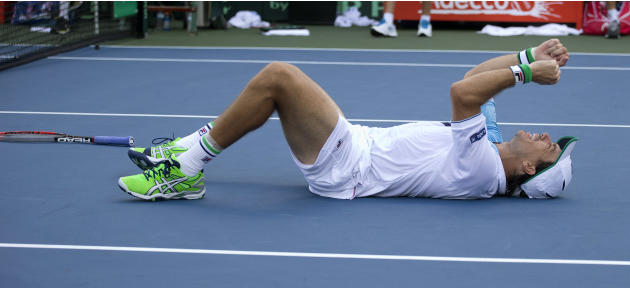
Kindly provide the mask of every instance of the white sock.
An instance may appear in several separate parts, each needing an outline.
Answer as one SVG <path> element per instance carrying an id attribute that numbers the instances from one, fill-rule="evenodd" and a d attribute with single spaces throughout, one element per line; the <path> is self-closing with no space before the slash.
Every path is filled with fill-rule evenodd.
<path id="1" fill-rule="evenodd" d="M 389 13 L 384 13 L 383 18 L 384 19 L 386 23 L 391 24 L 393 24 L 393 13 L 391 13 L 387 12 Z"/>
<path id="2" fill-rule="evenodd" d="M 202 170 L 206 164 L 218 156 L 221 152 L 223 150 L 210 135 L 210 133 L 206 133 L 205 136 L 200 137 L 200 140 L 187 151 L 176 157 L 181 166 L 180 169 L 184 174 L 190 177 L 194 176 Z"/>
<path id="3" fill-rule="evenodd" d="M 615 9 L 609 9 L 608 12 L 608 18 L 611 22 L 612 21 L 618 20 L 618 17 L 619 11 Z"/>
<path id="4" fill-rule="evenodd" d="M 208 123 L 196 131 L 189 135 L 182 138 L 178 141 L 177 140 L 176 145 L 185 148 L 189 148 L 198 143 L 202 136 L 210 132 L 214 126 L 214 121 Z"/>
<path id="5" fill-rule="evenodd" d="M 71 2 L 65 1 L 61 1 L 59 5 L 59 17 L 64 19 L 69 20 L 68 10 L 70 3 Z"/>
<path id="6" fill-rule="evenodd" d="M 429 15 L 421 15 L 420 21 L 428 21 L 430 24 L 431 18 L 431 16 Z"/>

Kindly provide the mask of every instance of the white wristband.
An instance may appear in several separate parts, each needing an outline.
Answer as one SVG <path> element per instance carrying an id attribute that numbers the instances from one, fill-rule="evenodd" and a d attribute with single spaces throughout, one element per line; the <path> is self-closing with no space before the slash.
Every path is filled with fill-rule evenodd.
<path id="1" fill-rule="evenodd" d="M 528 65 L 534 62 L 535 62 L 535 57 L 534 59 L 535 51 L 535 47 L 532 47 L 519 52 L 517 56 L 519 64 L 528 64 Z"/>
<path id="2" fill-rule="evenodd" d="M 524 83 L 525 79 L 522 69 L 517 65 L 513 65 L 515 66 L 510 66 L 510 70 L 511 69 L 516 83 Z"/>

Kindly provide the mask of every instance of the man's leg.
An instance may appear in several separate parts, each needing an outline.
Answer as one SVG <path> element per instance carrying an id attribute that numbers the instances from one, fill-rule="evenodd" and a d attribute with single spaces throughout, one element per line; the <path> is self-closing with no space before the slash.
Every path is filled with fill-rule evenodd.
<path id="1" fill-rule="evenodd" d="M 417 35 L 420 36 L 432 37 L 432 30 L 431 19 L 430 15 L 433 2 L 431 1 L 422 1 L 422 14 L 420 18 Z"/>
<path id="2" fill-rule="evenodd" d="M 205 193 L 203 170 L 205 164 L 218 155 L 222 149 L 227 148 L 246 134 L 264 124 L 274 111 L 278 112 L 286 138 L 292 151 L 298 160 L 305 164 L 313 164 L 317 158 L 321 149 L 336 126 L 341 110 L 322 88 L 296 67 L 285 63 L 274 62 L 268 65 L 253 78 L 233 103 L 215 120 L 210 132 L 200 136 L 198 142 L 179 155 L 172 154 L 168 159 L 159 161 L 154 168 L 149 169 L 140 174 L 120 178 L 118 182 L 121 189 L 133 196 L 147 200 L 153 200 L 157 198 L 174 199 L 200 199 Z M 146 159 L 145 153 L 130 151 L 130 158 L 135 159 Z"/>
<path id="3" fill-rule="evenodd" d="M 213 140 L 221 148 L 226 148 L 248 132 L 257 128 L 265 122 L 275 110 L 279 113 L 286 137 L 294 153 L 303 162 L 313 162 L 331 130 L 335 125 L 340 109 L 317 84 L 297 68 L 289 64 L 275 62 L 267 66 L 254 77 L 228 109 L 216 120 L 208 123 L 198 130 L 183 138 L 178 138 L 160 146 L 147 149 L 143 148 L 131 148 L 138 153 L 129 156 L 138 164 L 138 157 L 143 158 L 143 154 L 152 158 L 147 165 L 138 165 L 144 170 L 152 168 L 153 164 L 157 163 L 173 154 L 177 156 L 198 145 L 203 136 L 210 132 Z M 225 123 L 216 128 L 217 123 Z"/>
<path id="4" fill-rule="evenodd" d="M 384 14 L 391 14 L 392 18 L 395 8 L 396 2 L 394 1 L 384 1 L 383 3 L 384 11 L 383 9 Z M 391 18 L 393 24 L 393 17 L 392 19 Z"/>
<path id="5" fill-rule="evenodd" d="M 396 28 L 393 22 L 394 18 L 394 13 L 396 2 L 394 1 L 383 1 L 383 17 L 379 23 L 371 28 L 371 35 L 376 36 L 397 37 L 397 33 Z"/>
<path id="6" fill-rule="evenodd" d="M 219 146 L 227 148 L 250 131 L 254 130 L 264 124 L 274 111 L 278 112 L 286 138 L 291 149 L 297 158 L 304 164 L 310 164 L 314 163 L 321 149 L 336 125 L 341 110 L 337 105 L 321 87 L 295 66 L 284 63 L 275 62 L 268 65 L 252 79 L 234 102 L 215 121 L 215 126 L 209 133 Z"/>

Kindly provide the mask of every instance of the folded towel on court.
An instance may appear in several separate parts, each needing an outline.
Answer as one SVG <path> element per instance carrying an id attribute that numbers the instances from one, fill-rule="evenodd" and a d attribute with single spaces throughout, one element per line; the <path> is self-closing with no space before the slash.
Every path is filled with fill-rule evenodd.
<path id="1" fill-rule="evenodd" d="M 541 26 L 515 27 L 509 27 L 505 28 L 497 26 L 492 25 L 488 25 L 484 26 L 482 30 L 476 33 L 483 34 L 487 34 L 493 36 L 505 36 L 528 35 L 551 36 L 558 36 L 579 35 L 583 32 L 574 28 L 566 26 L 568 25 L 551 23 Z"/>
<path id="2" fill-rule="evenodd" d="M 262 35 L 269 36 L 310 36 L 310 31 L 307 29 L 267 29 L 269 30 L 264 30 L 262 31 Z"/>
<path id="3" fill-rule="evenodd" d="M 49 33 L 51 32 L 51 28 L 50 27 L 32 26 L 30 29 L 31 32 L 36 32 Z"/>

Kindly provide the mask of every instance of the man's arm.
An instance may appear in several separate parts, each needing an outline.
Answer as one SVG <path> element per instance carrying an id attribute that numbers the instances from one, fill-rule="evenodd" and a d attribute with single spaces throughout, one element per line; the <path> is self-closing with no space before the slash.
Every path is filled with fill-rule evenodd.
<path id="1" fill-rule="evenodd" d="M 451 87 L 451 98 L 453 113 L 453 121 L 464 120 L 481 112 L 480 106 L 497 94 L 503 90 L 515 84 L 514 75 L 509 67 L 518 64 L 517 54 L 511 54 L 494 58 L 486 61 L 478 65 L 466 73 L 464 79 L 455 83 Z M 554 84 L 559 80 L 560 74 L 559 67 L 565 65 L 569 59 L 569 55 L 567 50 L 558 39 L 551 39 L 542 43 L 533 49 L 533 56 L 536 62 L 529 64 L 532 71 L 532 81 L 541 84 Z"/>
<path id="2" fill-rule="evenodd" d="M 452 110 L 452 121 L 458 121 L 466 119 L 480 113 L 482 105 L 492 97 L 505 89 L 514 85 L 515 81 L 512 72 L 509 68 L 504 68 L 480 73 L 466 78 L 452 84 L 450 91 Z"/>
<path id="3" fill-rule="evenodd" d="M 550 39 L 535 47 L 533 56 L 536 61 L 545 60 L 556 60 L 561 68 L 566 64 L 570 57 L 566 48 L 558 39 Z M 486 61 L 478 65 L 466 73 L 465 78 L 484 72 L 508 67 L 519 64 L 517 59 L 517 54 L 510 54 L 508 55 L 500 56 Z"/>
<path id="4" fill-rule="evenodd" d="M 516 84 L 512 71 L 507 67 L 494 70 L 482 72 L 468 77 L 453 84 L 450 89 L 452 108 L 452 121 L 460 121 L 471 117 L 481 112 L 480 107 L 491 98 L 503 90 Z M 558 63 L 554 60 L 548 60 L 544 61 L 537 61 L 529 65 L 532 72 L 532 81 L 544 85 L 554 84 L 558 82 L 560 78 L 560 71 Z"/>

